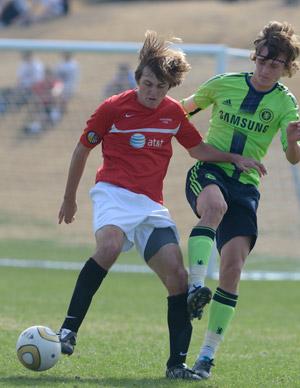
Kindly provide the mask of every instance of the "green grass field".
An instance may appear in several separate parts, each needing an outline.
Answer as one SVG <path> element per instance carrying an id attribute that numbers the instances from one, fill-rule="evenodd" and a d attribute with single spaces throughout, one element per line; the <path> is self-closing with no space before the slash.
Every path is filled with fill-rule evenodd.
<path id="1" fill-rule="evenodd" d="M 52 260 L 59 261 L 84 262 L 93 252 L 94 246 L 90 244 L 83 244 L 79 245 L 73 244 L 68 245 L 52 240 L 34 240 L 26 239 L 22 240 L 14 239 L 0 239 L 0 250 L 2 258 L 24 259 L 37 260 Z M 267 256 L 256 255 L 254 251 L 247 260 L 245 270 L 250 271 L 255 271 L 296 272 L 300 272 L 300 262 L 298 257 L 289 257 Z M 144 263 L 135 250 L 130 251 L 122 254 L 118 261 L 118 264 L 128 264 L 143 265 Z"/>
<path id="2" fill-rule="evenodd" d="M 15 343 L 21 331 L 30 326 L 38 324 L 48 326 L 55 330 L 59 327 L 64 315 L 77 275 L 77 271 L 66 271 L 31 269 L 1 268 L 0 283 L 0 302 L 1 306 L 0 329 L 1 342 L 0 369 L 0 387 L 80 387 L 179 387 L 192 386 L 217 387 L 300 387 L 299 356 L 299 286 L 297 282 L 242 282 L 240 289 L 240 301 L 235 319 L 225 341 L 220 348 L 211 380 L 195 383 L 190 383 L 167 381 L 164 377 L 165 362 L 168 356 L 168 342 L 166 322 L 166 292 L 153 274 L 125 274 L 111 273 L 94 299 L 91 309 L 81 329 L 76 350 L 73 356 L 61 358 L 54 368 L 45 372 L 33 372 L 26 369 L 17 360 L 15 352 Z M 203 320 L 194 322 L 194 331 L 187 364 L 192 365 L 203 336 L 207 320 L 206 315 Z M 215 287 L 215 282 L 208 282 L 211 287 Z"/>

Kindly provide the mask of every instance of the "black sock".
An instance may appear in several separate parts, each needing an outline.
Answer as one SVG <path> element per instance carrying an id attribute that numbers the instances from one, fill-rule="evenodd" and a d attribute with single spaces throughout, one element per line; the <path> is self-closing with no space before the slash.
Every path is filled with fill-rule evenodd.
<path id="1" fill-rule="evenodd" d="M 187 293 L 174 296 L 168 296 L 168 325 L 169 329 L 170 349 L 170 357 L 167 363 L 168 368 L 185 362 L 189 346 L 192 333 L 192 326 L 188 315 L 187 308 Z"/>
<path id="2" fill-rule="evenodd" d="M 107 271 L 97 264 L 94 259 L 90 258 L 85 264 L 80 273 L 77 280 L 65 320 L 62 325 L 62 328 L 68 329 L 77 333 L 78 330 L 86 314 L 91 303 L 93 297 L 103 280 L 107 273 Z"/>

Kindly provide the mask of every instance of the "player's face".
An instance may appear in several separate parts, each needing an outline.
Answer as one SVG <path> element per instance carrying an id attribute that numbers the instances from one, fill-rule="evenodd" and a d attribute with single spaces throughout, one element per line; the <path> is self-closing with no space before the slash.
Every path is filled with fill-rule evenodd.
<path id="1" fill-rule="evenodd" d="M 277 58 L 273 59 L 267 59 L 268 55 L 268 48 L 264 46 L 256 56 L 255 65 L 255 69 L 253 77 L 251 78 L 251 82 L 256 90 L 261 91 L 266 91 L 272 89 L 272 88 L 284 74 L 285 69 L 286 57 L 281 53 Z"/>
<path id="2" fill-rule="evenodd" d="M 148 66 L 143 69 L 142 75 L 138 83 L 137 92 L 139 104 L 140 103 L 148 108 L 153 109 L 157 108 L 162 101 L 166 95 L 169 89 L 169 83 L 158 80 L 154 73 L 150 69 Z"/>

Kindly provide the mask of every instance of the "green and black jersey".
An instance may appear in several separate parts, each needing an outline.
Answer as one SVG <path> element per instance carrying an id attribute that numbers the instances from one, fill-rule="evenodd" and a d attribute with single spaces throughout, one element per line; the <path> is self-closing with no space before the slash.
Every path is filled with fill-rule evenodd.
<path id="1" fill-rule="evenodd" d="M 251 73 L 229 73 L 216 76 L 201 85 L 194 96 L 194 101 L 201 111 L 212 104 L 212 114 L 209 129 L 205 141 L 221 150 L 240 154 L 261 161 L 265 155 L 274 137 L 279 130 L 281 131 L 281 141 L 284 152 L 287 147 L 286 129 L 290 121 L 298 120 L 298 107 L 296 99 L 286 87 L 280 83 L 276 83 L 272 90 L 265 92 L 258 92 L 250 84 Z M 237 178 L 240 182 L 253 184 L 258 187 L 259 181 L 259 176 L 255 169 L 246 174 L 236 170 L 234 165 L 226 163 L 215 163 L 222 167 L 229 176 Z"/>

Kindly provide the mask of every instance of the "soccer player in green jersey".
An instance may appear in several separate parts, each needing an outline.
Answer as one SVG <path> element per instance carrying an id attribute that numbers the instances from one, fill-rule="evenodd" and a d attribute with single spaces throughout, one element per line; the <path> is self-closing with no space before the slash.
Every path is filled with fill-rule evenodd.
<path id="1" fill-rule="evenodd" d="M 233 164 L 227 163 L 209 163 L 198 161 L 188 172 L 186 186 L 186 196 L 194 212 L 200 219 L 199 223 L 193 228 L 188 241 L 190 275 L 189 284 L 188 307 L 191 319 L 202 316 L 203 307 L 211 300 L 207 332 L 193 370 L 203 378 L 210 376 L 216 351 L 233 318 L 238 298 L 238 287 L 243 266 L 247 257 L 255 244 L 257 236 L 257 211 L 260 195 L 258 190 L 259 178 L 257 171 L 253 170 L 249 173 L 244 173 Z M 251 57 L 255 65 L 254 73 L 229 73 L 216 76 L 200 86 L 196 93 L 182 101 L 183 107 L 190 116 L 212 105 L 212 114 L 206 141 L 221 150 L 240 154 L 261 161 L 266 154 L 270 145 L 276 134 L 280 131 L 282 147 L 288 161 L 293 165 L 300 161 L 300 124 L 296 99 L 288 89 L 278 81 L 283 76 L 291 77 L 298 69 L 297 58 L 300 51 L 300 46 L 298 38 L 290 24 L 272 21 L 265 26 L 254 42 L 254 51 Z M 219 279 L 219 284 L 213 296 L 210 290 L 204 284 L 207 266 L 215 238 L 217 247 L 221 257 Z"/>

